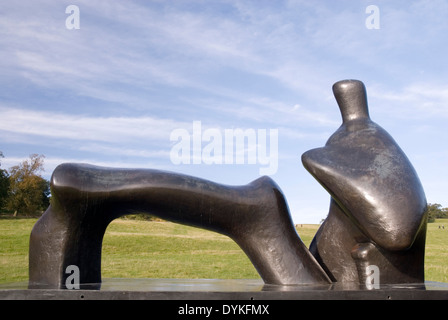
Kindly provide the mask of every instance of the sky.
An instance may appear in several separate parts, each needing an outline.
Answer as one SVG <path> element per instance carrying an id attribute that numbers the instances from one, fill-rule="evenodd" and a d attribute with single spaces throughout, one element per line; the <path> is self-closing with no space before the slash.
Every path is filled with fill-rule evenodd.
<path id="1" fill-rule="evenodd" d="M 341 125 L 341 116 L 331 88 L 336 81 L 357 78 L 366 84 L 371 118 L 390 133 L 404 151 L 417 171 L 429 202 L 448 207 L 448 11 L 448 1 L 328 1 L 206 0 L 148 1 L 62 1 L 0 0 L 0 133 L 1 169 L 7 169 L 35 154 L 45 154 L 45 171 L 41 174 L 48 180 L 56 165 L 67 162 L 77 162 L 119 168 L 146 168 L 190 175 L 228 185 L 244 185 L 268 174 L 284 192 L 294 223 L 319 223 L 328 213 L 330 196 L 304 168 L 300 156 L 308 150 L 323 146 L 332 133 Z M 255 139 L 240 145 L 230 143 L 232 137 L 242 136 L 242 132 Z"/>

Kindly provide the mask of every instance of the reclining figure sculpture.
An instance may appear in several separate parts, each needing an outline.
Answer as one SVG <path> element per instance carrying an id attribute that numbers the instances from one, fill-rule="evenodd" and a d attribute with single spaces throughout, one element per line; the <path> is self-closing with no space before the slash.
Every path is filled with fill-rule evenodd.
<path id="1" fill-rule="evenodd" d="M 342 114 L 343 124 L 330 138 L 324 147 L 308 151 L 302 157 L 303 165 L 331 195 L 330 212 L 318 231 L 309 249 L 302 242 L 294 227 L 283 192 L 270 177 L 262 177 L 245 186 L 228 186 L 185 175 L 148 169 L 121 169 L 100 167 L 84 164 L 62 164 L 54 170 L 51 180 L 52 203 L 31 231 L 29 259 L 29 288 L 65 288 L 67 266 L 74 265 L 80 269 L 80 285 L 96 284 L 98 289 L 101 282 L 101 255 L 102 239 L 109 222 L 121 216 L 136 212 L 145 212 L 173 222 L 199 227 L 227 235 L 237 243 L 249 258 L 265 283 L 279 285 L 350 283 L 365 283 L 367 266 L 375 265 L 380 269 L 380 283 L 420 283 L 424 281 L 424 252 L 426 233 L 426 201 L 423 189 L 415 171 L 407 158 L 391 137 L 369 118 L 365 88 L 362 82 L 353 79 L 334 83 L 333 90 Z"/>

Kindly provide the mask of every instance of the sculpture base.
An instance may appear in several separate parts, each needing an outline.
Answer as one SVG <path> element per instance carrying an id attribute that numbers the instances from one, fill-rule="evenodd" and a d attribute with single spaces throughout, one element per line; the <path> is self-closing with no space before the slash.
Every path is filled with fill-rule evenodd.
<path id="1" fill-rule="evenodd" d="M 359 289 L 354 285 L 346 285 L 342 286 L 337 284 L 316 286 L 307 285 L 291 286 L 266 285 L 260 280 L 192 279 L 103 279 L 100 290 L 73 290 L 27 289 L 28 283 L 24 282 L 18 283 L 0 284 L 0 299 L 5 300 L 448 300 L 448 283 L 432 282 L 417 284 L 382 285 L 377 289 Z M 93 288 L 98 284 L 92 284 Z"/>

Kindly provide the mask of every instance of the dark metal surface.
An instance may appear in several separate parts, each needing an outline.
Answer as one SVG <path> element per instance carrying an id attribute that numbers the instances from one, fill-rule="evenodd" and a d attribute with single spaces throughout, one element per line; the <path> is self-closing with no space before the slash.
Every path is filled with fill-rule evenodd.
<path id="1" fill-rule="evenodd" d="M 71 290 L 41 289 L 27 290 L 27 283 L 13 284 L 0 284 L 0 300 L 68 300 L 135 300 L 139 299 L 152 300 L 280 300 L 407 300 L 448 300 L 448 284 L 435 282 L 400 285 L 384 285 L 372 290 L 358 289 L 356 285 L 349 287 L 340 284 L 304 285 L 293 285 L 289 286 L 269 285 L 264 284 L 262 280 L 256 280 L 242 279 L 238 280 L 210 279 L 104 279 L 100 290 Z"/>
<path id="2" fill-rule="evenodd" d="M 284 196 L 278 186 L 269 177 L 262 177 L 245 186 L 227 186 L 185 175 L 146 169 L 119 169 L 99 167 L 85 164 L 62 164 L 55 169 L 51 178 L 52 204 L 33 228 L 30 239 L 29 288 L 64 288 L 67 277 L 66 268 L 71 265 L 79 267 L 81 288 L 99 288 L 101 283 L 101 249 L 104 232 L 111 221 L 120 216 L 136 212 L 145 212 L 167 220 L 211 230 L 228 236 L 234 240 L 248 256 L 266 284 L 285 285 L 300 284 L 329 285 L 333 282 L 365 284 L 368 276 L 367 267 L 374 265 L 380 272 L 379 283 L 420 283 L 424 281 L 423 266 L 426 225 L 426 203 L 425 196 L 417 175 L 405 155 L 386 131 L 370 120 L 364 85 L 359 81 L 349 80 L 336 83 L 333 89 L 343 117 L 343 124 L 330 138 L 324 147 L 306 152 L 302 157 L 304 166 L 331 194 L 330 212 L 308 250 L 295 231 Z"/>
<path id="3" fill-rule="evenodd" d="M 320 263 L 334 281 L 356 281 L 365 282 L 367 265 L 375 265 L 380 270 L 380 283 L 424 282 L 424 253 L 426 234 L 426 198 L 417 174 L 408 159 L 390 135 L 382 128 L 370 119 L 368 111 L 366 93 L 363 83 L 355 80 L 347 80 L 336 83 L 333 88 L 343 119 L 342 125 L 329 139 L 324 147 L 308 151 L 301 156 L 304 166 L 322 185 L 331 195 L 330 212 L 314 239 L 310 249 Z"/>
<path id="4" fill-rule="evenodd" d="M 30 288 L 49 287 L 63 288 L 68 275 L 65 271 L 68 265 L 75 265 L 80 269 L 80 283 L 101 283 L 101 246 L 104 233 L 108 224 L 117 217 L 135 212 L 147 212 L 167 220 L 215 231 L 230 237 L 242 248 L 266 283 L 281 284 L 312 283 L 330 283 L 330 280 L 298 236 L 291 220 L 286 202 L 278 186 L 269 177 L 263 177 L 245 186 L 234 187 L 222 185 L 193 177 L 160 171 L 139 169 L 113 169 L 80 164 L 63 164 L 56 168 L 51 179 L 52 204 L 33 228 L 30 241 Z"/>

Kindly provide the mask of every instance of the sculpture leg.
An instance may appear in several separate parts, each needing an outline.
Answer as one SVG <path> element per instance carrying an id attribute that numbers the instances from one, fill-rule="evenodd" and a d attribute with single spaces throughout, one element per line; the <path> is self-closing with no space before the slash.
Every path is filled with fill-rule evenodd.
<path id="1" fill-rule="evenodd" d="M 368 240 L 350 220 L 337 203 L 331 198 L 328 216 L 318 230 L 310 245 L 310 251 L 316 258 L 319 263 L 334 282 L 343 283 L 358 283 L 358 270 L 356 264 L 351 255 L 352 248 L 360 242 L 367 242 Z"/>
<path id="2" fill-rule="evenodd" d="M 405 283 L 424 283 L 424 263 L 425 247 L 426 229 L 419 233 L 417 240 L 413 246 L 406 251 L 398 252 L 392 252 L 383 249 L 370 242 L 360 243 L 353 247 L 351 253 L 352 257 L 355 262 L 358 269 L 359 283 L 363 285 L 371 282 L 367 277 L 371 272 L 375 274 L 375 279 L 378 286 L 382 284 Z"/>
<path id="3" fill-rule="evenodd" d="M 108 224 L 117 217 L 134 212 L 146 212 L 170 221 L 198 227 L 221 233 L 230 237 L 243 249 L 266 284 L 330 283 L 330 280 L 300 239 L 291 220 L 286 202 L 278 186 L 269 177 L 262 177 L 245 186 L 227 186 L 200 179 L 182 175 L 152 170 L 134 169 L 113 169 L 77 164 L 64 164 L 55 169 L 51 180 L 52 192 L 52 204 L 33 229 L 30 241 L 30 287 L 38 287 L 44 284 L 54 287 L 65 288 L 65 268 L 70 265 L 79 266 L 81 283 L 101 283 L 101 245 L 103 236 Z"/>

